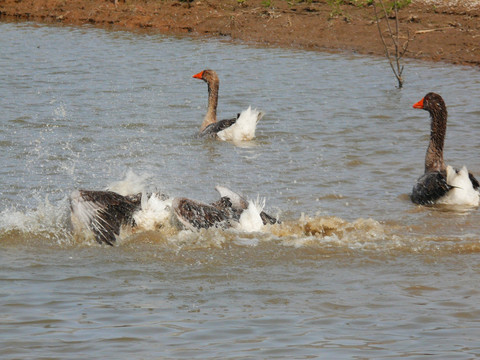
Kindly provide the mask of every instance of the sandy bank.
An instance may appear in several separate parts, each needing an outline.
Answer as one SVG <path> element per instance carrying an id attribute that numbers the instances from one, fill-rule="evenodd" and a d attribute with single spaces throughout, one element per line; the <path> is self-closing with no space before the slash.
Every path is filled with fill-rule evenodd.
<path id="1" fill-rule="evenodd" d="M 364 54 L 383 55 L 384 49 L 379 37 L 372 6 L 359 5 L 363 0 L 342 1 L 338 6 L 335 1 L 263 0 L 203 0 L 189 1 L 171 0 L 118 0 L 118 4 L 111 0 L 0 0 L 0 17 L 6 20 L 17 19 L 51 23 L 58 22 L 69 24 L 93 24 L 97 26 L 124 29 L 149 29 L 169 34 L 188 33 L 195 36 L 226 36 L 244 41 L 277 46 L 334 51 L 351 51 Z M 400 39 L 403 42 L 410 38 L 406 57 L 434 61 L 443 61 L 456 64 L 480 65 L 480 0 L 415 0 L 399 11 Z"/>

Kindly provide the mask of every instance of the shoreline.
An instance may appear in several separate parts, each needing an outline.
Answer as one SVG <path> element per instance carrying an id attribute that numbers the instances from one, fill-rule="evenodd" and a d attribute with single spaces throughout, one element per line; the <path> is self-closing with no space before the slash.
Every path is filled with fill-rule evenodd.
<path id="1" fill-rule="evenodd" d="M 274 46 L 332 52 L 347 52 L 385 57 L 385 51 L 380 38 L 372 5 L 359 5 L 362 1 L 343 1 L 341 5 L 333 5 L 325 0 L 299 1 L 274 0 L 270 1 L 254 0 L 193 0 L 117 0 L 84 0 L 65 1 L 61 0 L 0 0 L 0 20 L 14 20 L 73 25 L 89 24 L 93 26 L 123 30 L 145 29 L 163 34 L 223 37 L 266 46 Z M 409 43 L 405 58 L 462 65 L 480 66 L 480 0 L 415 0 L 398 11 L 401 45 Z M 390 19 L 393 25 L 396 19 Z"/>

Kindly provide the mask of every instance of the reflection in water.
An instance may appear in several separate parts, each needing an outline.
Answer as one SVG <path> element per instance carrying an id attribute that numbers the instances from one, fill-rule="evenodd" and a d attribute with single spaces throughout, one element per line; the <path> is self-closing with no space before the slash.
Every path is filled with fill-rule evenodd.
<path id="1" fill-rule="evenodd" d="M 401 358 L 431 354 L 438 358 L 471 358 L 478 355 L 478 299 L 480 221 L 477 208 L 416 207 L 407 196 L 423 166 L 429 122 L 410 106 L 429 90 L 442 94 L 450 108 L 445 159 L 460 168 L 463 160 L 473 174 L 480 174 L 478 158 L 478 105 L 480 74 L 473 69 L 440 64 L 407 63 L 405 89 L 397 90 L 384 59 L 249 47 L 225 41 L 189 39 L 82 28 L 0 23 L 0 142 L 2 185 L 0 192 L 0 269 L 2 284 L 1 357 L 7 359 L 35 357 L 101 358 L 107 354 L 119 358 Z M 71 232 L 68 197 L 75 188 L 99 190 L 124 184 L 136 191 L 152 191 L 209 202 L 217 185 L 228 186 L 251 200 L 266 195 L 266 211 L 283 221 L 252 233 L 229 229 L 182 230 L 169 216 L 157 230 L 123 235 L 116 247 L 102 247 L 86 234 Z M 231 143 L 195 138 L 206 104 L 190 75 L 200 68 L 215 68 L 222 79 L 222 99 L 217 112 L 221 119 L 249 106 L 265 111 L 265 116 L 257 125 L 255 141 L 236 146 Z"/>

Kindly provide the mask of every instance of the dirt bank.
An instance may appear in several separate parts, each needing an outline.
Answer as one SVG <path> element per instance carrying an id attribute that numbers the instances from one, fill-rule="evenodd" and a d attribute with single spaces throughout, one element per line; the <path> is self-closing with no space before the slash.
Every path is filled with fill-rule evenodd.
<path id="1" fill-rule="evenodd" d="M 373 6 L 364 4 L 367 0 L 307 0 L 193 0 L 117 0 L 69 0 L 0 0 L 0 17 L 6 20 L 17 19 L 44 22 L 59 22 L 67 24 L 86 24 L 123 29 L 149 29 L 169 34 L 188 33 L 195 35 L 227 36 L 245 41 L 279 46 L 332 51 L 352 51 L 364 54 L 383 55 L 384 51 L 376 26 Z M 480 0 L 413 0 L 413 2 L 399 11 L 400 40 L 403 44 L 410 37 L 406 57 L 435 61 L 443 61 L 456 64 L 480 65 Z"/>

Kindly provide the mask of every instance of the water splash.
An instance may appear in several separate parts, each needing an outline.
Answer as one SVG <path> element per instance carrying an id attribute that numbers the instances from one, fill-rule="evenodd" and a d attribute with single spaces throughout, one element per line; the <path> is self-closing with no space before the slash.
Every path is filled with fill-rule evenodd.
<path id="1" fill-rule="evenodd" d="M 38 201 L 37 209 L 22 211 L 15 209 L 5 209 L 0 214 L 0 241 L 8 237 L 15 241 L 22 242 L 39 238 L 52 241 L 61 244 L 66 243 L 70 243 L 72 239 L 68 216 L 69 218 L 69 211 L 68 200 L 65 198 L 53 205 L 47 197 L 42 201 Z"/>
<path id="2" fill-rule="evenodd" d="M 260 215 L 264 208 L 266 200 L 259 197 L 253 201 L 244 202 L 247 209 L 242 213 L 237 226 L 228 229 L 214 228 L 195 231 L 185 230 L 172 213 L 172 199 L 158 195 L 146 196 L 147 183 L 151 176 L 147 174 L 138 175 L 129 169 L 123 180 L 110 183 L 108 189 L 124 194 L 142 193 L 141 207 L 143 211 L 137 213 L 134 220 L 138 226 L 132 230 L 122 232 L 116 246 L 151 244 L 164 245 L 181 251 L 222 249 L 229 246 L 244 247 L 269 247 L 273 249 L 304 249 L 319 254 L 347 256 L 360 253 L 375 254 L 431 254 L 474 253 L 480 252 L 480 245 L 475 234 L 464 234 L 458 237 L 455 232 L 438 236 L 420 232 L 421 228 L 413 226 L 408 228 L 396 223 L 383 223 L 371 218 L 359 218 L 351 222 L 338 217 L 321 214 L 310 216 L 303 214 L 298 218 L 285 219 L 281 224 L 263 225 Z M 30 243 L 37 239 L 49 244 L 98 246 L 89 233 L 73 234 L 71 222 L 69 200 L 65 197 L 53 204 L 48 197 L 36 199 L 37 206 L 32 209 L 22 210 L 10 207 L 0 212 L 0 241 L 4 243 Z M 223 196 L 227 190 L 233 201 L 239 201 L 230 190 L 220 186 L 216 188 Z"/>
<path id="3" fill-rule="evenodd" d="M 475 234 L 467 234 L 460 237 L 450 236 L 441 237 L 408 232 L 399 224 L 383 224 L 373 219 L 357 219 L 351 222 L 332 216 L 319 216 L 311 217 L 302 214 L 298 219 L 288 219 L 279 224 L 262 226 L 260 231 L 254 231 L 238 228 L 222 229 L 218 228 L 202 229 L 198 231 L 183 230 L 172 217 L 166 201 L 154 198 L 144 205 L 152 211 L 156 220 L 150 223 L 151 227 L 143 227 L 132 232 L 122 233 L 116 246 L 156 246 L 174 249 L 178 253 L 185 251 L 213 251 L 230 247 L 247 248 L 257 247 L 268 248 L 272 251 L 296 251 L 301 250 L 316 255 L 349 257 L 362 254 L 372 256 L 396 256 L 404 254 L 419 254 L 431 256 L 448 256 L 452 254 L 480 253 L 480 244 Z M 24 211 L 6 209 L 0 213 L 0 243 L 29 244 L 41 241 L 50 245 L 99 246 L 92 237 L 85 234 L 73 234 L 70 224 L 68 200 L 64 199 L 56 204 L 52 204 L 47 197 L 36 209 Z M 263 202 L 250 202 L 255 216 L 262 208 Z"/>
<path id="4" fill-rule="evenodd" d="M 138 175 L 129 169 L 125 176 L 123 180 L 113 182 L 107 186 L 107 190 L 112 191 L 124 196 L 129 195 L 141 193 L 145 192 L 147 189 L 146 182 L 153 176 L 149 174 L 144 174 Z"/>

